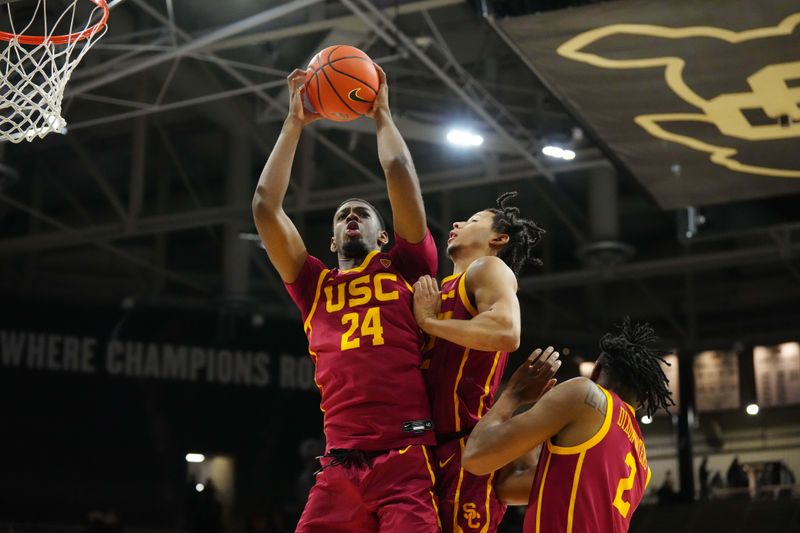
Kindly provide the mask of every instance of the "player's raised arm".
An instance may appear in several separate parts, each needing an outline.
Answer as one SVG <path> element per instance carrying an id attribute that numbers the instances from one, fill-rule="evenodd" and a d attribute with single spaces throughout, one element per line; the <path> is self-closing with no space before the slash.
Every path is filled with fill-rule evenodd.
<path id="1" fill-rule="evenodd" d="M 305 244 L 293 223 L 283 209 L 283 203 L 289 183 L 293 160 L 303 127 L 320 117 L 303 109 L 301 91 L 306 74 L 303 70 L 296 69 L 287 77 L 290 94 L 289 111 L 277 141 L 260 176 L 252 204 L 254 218 L 258 233 L 274 266 L 285 283 L 290 283 L 295 281 L 307 256 Z"/>
<path id="2" fill-rule="evenodd" d="M 568 424 L 584 396 L 587 384 L 574 379 L 555 388 L 553 376 L 559 367 L 558 353 L 549 346 L 544 352 L 537 350 L 517 369 L 503 392 L 495 404 L 477 424 L 467 442 L 462 459 L 462 467 L 471 474 L 482 475 L 495 471 L 528 452 L 547 439 L 557 434 Z M 514 412 L 521 406 L 536 402 L 532 409 L 514 417 Z M 545 394 L 550 388 L 554 389 Z"/>
<path id="3" fill-rule="evenodd" d="M 380 86 L 372 110 L 368 113 L 376 122 L 378 153 L 380 162 L 385 174 L 389 198 L 392 209 L 394 230 L 396 234 L 410 243 L 418 243 L 424 239 L 427 231 L 426 216 L 419 183 L 410 153 L 399 131 L 393 121 L 388 101 L 388 87 L 384 71 L 376 64 L 380 80 Z"/>
<path id="4" fill-rule="evenodd" d="M 467 293 L 474 294 L 477 314 L 469 320 L 449 319 L 438 318 L 436 305 L 440 298 L 435 280 L 429 277 L 423 277 L 415 284 L 414 305 L 415 316 L 421 329 L 430 335 L 447 340 L 468 348 L 479 350 L 513 352 L 519 347 L 520 337 L 520 310 L 518 300 L 516 296 L 517 282 L 515 275 L 503 261 L 494 256 L 486 256 L 478 259 L 471 264 L 466 274 Z"/>

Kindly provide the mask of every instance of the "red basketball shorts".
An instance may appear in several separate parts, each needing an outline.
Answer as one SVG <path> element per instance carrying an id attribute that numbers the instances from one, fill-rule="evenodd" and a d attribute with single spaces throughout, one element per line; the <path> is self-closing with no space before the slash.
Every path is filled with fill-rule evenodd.
<path id="1" fill-rule="evenodd" d="M 465 438 L 452 440 L 436 447 L 435 454 L 437 473 L 436 493 L 438 500 L 443 533 L 495 533 L 507 507 L 499 501 L 493 485 L 494 474 L 475 476 L 463 470 L 461 460 Z"/>
<path id="2" fill-rule="evenodd" d="M 433 489 L 435 481 L 432 448 L 420 445 L 413 445 L 372 456 L 365 460 L 352 460 L 336 465 L 333 458 L 326 456 L 321 459 L 323 470 L 317 475 L 315 484 L 310 491 L 306 504 L 295 533 L 436 533 L 440 531 L 437 513 L 437 504 Z"/>

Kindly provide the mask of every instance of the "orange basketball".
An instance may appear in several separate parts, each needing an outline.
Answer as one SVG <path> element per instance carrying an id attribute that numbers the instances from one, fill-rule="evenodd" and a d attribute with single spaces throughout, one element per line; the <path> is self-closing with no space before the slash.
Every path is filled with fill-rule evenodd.
<path id="1" fill-rule="evenodd" d="M 309 64 L 305 85 L 307 107 L 328 119 L 343 122 L 352 121 L 364 115 L 372 106 L 379 87 L 379 77 L 372 61 L 367 54 L 355 47 L 344 45 L 336 45 L 327 48 L 316 54 Z"/>

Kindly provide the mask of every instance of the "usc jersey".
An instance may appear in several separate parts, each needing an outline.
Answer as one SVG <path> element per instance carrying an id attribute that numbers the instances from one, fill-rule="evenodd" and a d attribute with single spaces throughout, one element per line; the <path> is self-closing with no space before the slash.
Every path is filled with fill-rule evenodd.
<path id="1" fill-rule="evenodd" d="M 491 406 L 505 369 L 508 357 L 508 352 L 490 352 L 470 349 L 443 339 L 432 337 L 426 345 L 424 356 L 425 380 L 431 403 L 436 432 L 441 435 L 455 433 L 472 429 Z M 470 301 L 466 288 L 466 272 L 443 278 L 441 286 L 441 305 L 439 317 L 443 319 L 469 319 L 479 313 Z"/>
<path id="2" fill-rule="evenodd" d="M 554 532 L 578 533 L 591 532 L 628 532 L 632 515 L 643 497 L 650 475 L 643 438 L 633 408 L 614 393 L 600 387 L 607 400 L 606 413 L 602 427 L 591 439 L 580 445 L 568 447 L 555 446 L 550 439 L 543 445 L 524 522 L 525 533 Z"/>
<path id="3" fill-rule="evenodd" d="M 436 249 L 429 231 L 421 244 L 411 244 L 398 237 L 390 253 L 371 252 L 358 267 L 346 270 L 329 269 L 317 258 L 309 255 L 296 281 L 285 286 L 302 313 L 310 353 L 315 364 L 315 382 L 320 390 L 327 449 L 387 450 L 414 444 L 432 444 L 436 441 L 430 424 L 430 409 L 420 368 L 422 337 L 413 313 L 413 294 L 411 285 L 423 274 L 435 275 L 437 263 Z"/>

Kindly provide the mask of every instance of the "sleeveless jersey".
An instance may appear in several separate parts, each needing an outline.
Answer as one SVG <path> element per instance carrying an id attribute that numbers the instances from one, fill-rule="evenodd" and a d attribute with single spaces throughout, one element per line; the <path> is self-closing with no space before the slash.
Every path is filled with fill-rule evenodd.
<path id="1" fill-rule="evenodd" d="M 420 244 L 411 244 L 396 236 L 396 245 L 387 253 L 372 251 L 358 267 L 349 270 L 327 269 L 319 259 L 309 255 L 297 280 L 286 287 L 302 314 L 310 352 L 315 364 L 315 382 L 320 390 L 327 449 L 387 450 L 414 444 L 432 444 L 435 439 L 432 431 L 414 432 L 421 425 L 410 422 L 430 420 L 430 410 L 421 369 L 421 348 L 423 340 L 412 310 L 412 284 L 423 274 L 435 275 L 437 260 L 435 245 L 429 232 Z"/>
<path id="2" fill-rule="evenodd" d="M 443 339 L 432 337 L 428 342 L 423 355 L 426 385 L 432 408 L 433 419 L 437 434 L 441 435 L 460 432 L 472 429 L 491 406 L 507 363 L 508 353 L 473 350 Z M 466 288 L 466 272 L 445 278 L 441 285 L 441 306 L 439 319 L 470 319 L 478 313 L 470 301 Z"/>
<path id="3" fill-rule="evenodd" d="M 591 439 L 580 445 L 569 447 L 556 446 L 549 440 L 543 445 L 524 522 L 524 533 L 555 532 L 577 533 L 600 532 L 627 532 L 630 525 L 631 518 L 643 496 L 651 474 L 648 464 L 643 439 L 632 407 L 620 399 L 616 394 L 601 388 L 607 399 L 606 415 L 600 430 Z"/>

